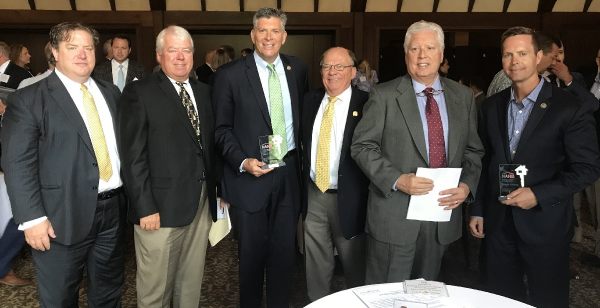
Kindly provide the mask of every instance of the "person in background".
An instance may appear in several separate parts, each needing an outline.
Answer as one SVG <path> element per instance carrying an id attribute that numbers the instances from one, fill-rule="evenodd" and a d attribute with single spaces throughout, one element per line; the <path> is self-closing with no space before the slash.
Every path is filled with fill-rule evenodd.
<path id="1" fill-rule="evenodd" d="M 113 57 L 112 52 L 112 38 L 108 38 L 103 44 L 103 50 L 104 58 L 100 60 L 101 62 L 108 61 L 112 60 Z"/>
<path id="2" fill-rule="evenodd" d="M 0 86 L 1 86 L 13 89 L 17 89 L 21 81 L 32 76 L 27 70 L 16 64 L 10 60 L 10 46 L 4 42 L 0 40 Z"/>
<path id="3" fill-rule="evenodd" d="M 245 57 L 253 53 L 253 50 L 250 48 L 245 48 L 241 50 L 241 57 Z"/>
<path id="4" fill-rule="evenodd" d="M 48 69 L 43 73 L 36 76 L 25 79 L 19 84 L 18 89 L 20 89 L 32 84 L 33 84 L 47 77 L 54 71 L 55 65 L 55 61 L 54 57 L 52 53 L 52 47 L 49 41 L 45 46 L 44 49 L 44 54 L 48 65 Z"/>
<path id="5" fill-rule="evenodd" d="M 357 68 L 356 76 L 352 80 L 352 85 L 361 90 L 366 92 L 370 92 L 373 87 L 379 82 L 378 78 L 377 73 L 374 69 L 372 69 L 369 63 L 365 58 L 360 63 Z"/>
<path id="6" fill-rule="evenodd" d="M 112 60 L 102 62 L 95 67 L 93 74 L 94 78 L 101 79 L 112 83 L 118 87 L 121 92 L 127 84 L 133 81 L 141 79 L 146 75 L 144 66 L 137 62 L 129 58 L 131 51 L 131 42 L 128 36 L 121 34 L 116 34 L 111 40 Z"/>
<path id="7" fill-rule="evenodd" d="M 31 58 L 28 48 L 21 44 L 14 44 L 10 46 L 10 59 L 12 62 L 28 71 L 31 78 L 33 75 L 29 67 L 29 65 Z"/>

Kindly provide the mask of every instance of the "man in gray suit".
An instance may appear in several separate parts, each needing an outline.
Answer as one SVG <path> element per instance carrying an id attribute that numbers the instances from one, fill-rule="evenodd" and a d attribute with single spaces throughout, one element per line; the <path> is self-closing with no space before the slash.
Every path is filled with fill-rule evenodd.
<path id="1" fill-rule="evenodd" d="M 462 216 L 459 206 L 474 195 L 480 173 L 483 148 L 477 133 L 476 118 L 476 108 L 471 90 L 449 79 L 439 76 L 438 69 L 443 60 L 444 35 L 440 25 L 420 20 L 409 27 L 404 40 L 405 58 L 408 74 L 375 87 L 365 107 L 363 118 L 356 128 L 351 149 L 352 156 L 370 180 L 366 227 L 367 237 L 366 284 L 401 281 L 412 278 L 437 279 L 442 257 L 447 246 L 461 236 Z M 439 206 L 452 211 L 450 222 L 431 222 L 406 219 L 410 195 L 423 195 L 432 190 L 434 184 L 431 179 L 415 176 L 418 167 L 440 168 L 449 167 L 462 169 L 459 187 L 440 191 Z"/>

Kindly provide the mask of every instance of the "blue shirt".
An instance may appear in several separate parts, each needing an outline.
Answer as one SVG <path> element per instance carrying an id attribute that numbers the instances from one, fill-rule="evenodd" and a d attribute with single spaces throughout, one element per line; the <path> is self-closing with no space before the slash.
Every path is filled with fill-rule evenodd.
<path id="1" fill-rule="evenodd" d="M 443 128 L 446 156 L 448 158 L 448 117 L 447 108 L 440 80 L 438 75 L 433 83 L 431 87 L 434 89 L 434 98 L 438 105 Z M 424 134 L 427 153 L 429 153 L 428 126 L 426 115 L 426 108 L 427 98 L 423 92 L 427 86 L 418 82 L 413 79 L 412 82 L 413 88 L 415 92 L 420 115 Z"/>
<path id="2" fill-rule="evenodd" d="M 291 98 L 283 64 L 279 54 L 273 63 L 279 79 L 282 94 L 284 111 L 284 115 L 286 126 L 287 143 L 288 151 L 295 149 L 292 111 Z M 255 52 L 253 54 L 257 68 L 263 90 L 267 103 L 270 112 L 268 81 L 270 72 L 267 66 L 269 63 L 263 59 Z"/>
<path id="3" fill-rule="evenodd" d="M 511 93 L 507 115 L 509 144 L 510 148 L 511 158 L 515 155 L 516 151 L 522 132 L 525 127 L 526 123 L 544 83 L 544 79 L 540 77 L 540 81 L 530 94 L 527 95 L 521 102 L 517 102 L 513 88 L 511 86 Z"/>

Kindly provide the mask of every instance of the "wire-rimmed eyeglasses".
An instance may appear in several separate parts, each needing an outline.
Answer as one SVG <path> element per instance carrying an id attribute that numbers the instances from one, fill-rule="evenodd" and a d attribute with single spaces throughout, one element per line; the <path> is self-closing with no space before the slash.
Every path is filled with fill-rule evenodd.
<path id="1" fill-rule="evenodd" d="M 329 64 L 321 64 L 321 70 L 325 71 L 329 71 L 332 67 L 333 68 L 337 71 L 342 71 L 346 68 L 348 67 L 352 67 L 355 65 L 347 65 L 337 64 L 333 65 Z"/>

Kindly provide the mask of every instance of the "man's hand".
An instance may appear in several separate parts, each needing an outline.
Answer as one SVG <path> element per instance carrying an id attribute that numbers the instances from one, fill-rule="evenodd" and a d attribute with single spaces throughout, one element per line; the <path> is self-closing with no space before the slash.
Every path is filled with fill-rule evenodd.
<path id="1" fill-rule="evenodd" d="M 409 173 L 407 174 L 402 174 L 397 180 L 395 184 L 396 188 L 401 191 L 409 195 L 422 195 L 426 194 L 433 189 L 433 181 L 430 179 L 421 177 L 417 177 L 414 173 Z"/>
<path id="2" fill-rule="evenodd" d="M 150 231 L 158 230 L 160 227 L 160 217 L 159 213 L 156 213 L 140 218 L 140 226 L 143 230 Z"/>
<path id="3" fill-rule="evenodd" d="M 51 224 L 48 219 L 46 219 L 40 223 L 33 226 L 24 230 L 25 239 L 28 244 L 34 249 L 42 251 L 50 250 L 50 238 L 56 238 L 54 231 Z"/>
<path id="4" fill-rule="evenodd" d="M 220 210 L 229 209 L 230 207 L 230 203 L 228 203 L 225 199 L 221 198 L 219 198 L 219 208 Z"/>
<path id="5" fill-rule="evenodd" d="M 569 70 L 569 69 L 564 63 L 557 60 L 549 67 L 550 71 L 559 79 L 563 81 L 565 84 L 569 84 L 573 81 L 573 77 Z"/>
<path id="6" fill-rule="evenodd" d="M 271 172 L 274 168 L 266 169 L 261 169 L 261 166 L 265 165 L 265 163 L 258 160 L 254 158 L 248 158 L 244 160 L 243 165 L 243 169 L 247 172 L 255 176 L 255 177 L 259 177 L 267 173 Z"/>
<path id="7" fill-rule="evenodd" d="M 535 195 L 532 190 L 528 187 L 523 187 L 515 190 L 507 195 L 507 199 L 500 202 L 506 205 L 518 207 L 524 209 L 531 209 L 537 205 L 537 199 Z"/>
<path id="8" fill-rule="evenodd" d="M 483 238 L 485 237 L 484 228 L 484 221 L 483 217 L 479 217 L 473 216 L 470 219 L 469 226 L 470 232 L 474 237 L 479 238 Z"/>
<path id="9" fill-rule="evenodd" d="M 457 207 L 464 202 L 465 199 L 469 196 L 470 190 L 467 184 L 461 182 L 458 186 L 459 187 L 441 191 L 439 194 L 445 196 L 438 199 L 440 206 L 445 206 L 444 210 L 449 210 L 453 209 Z"/>

